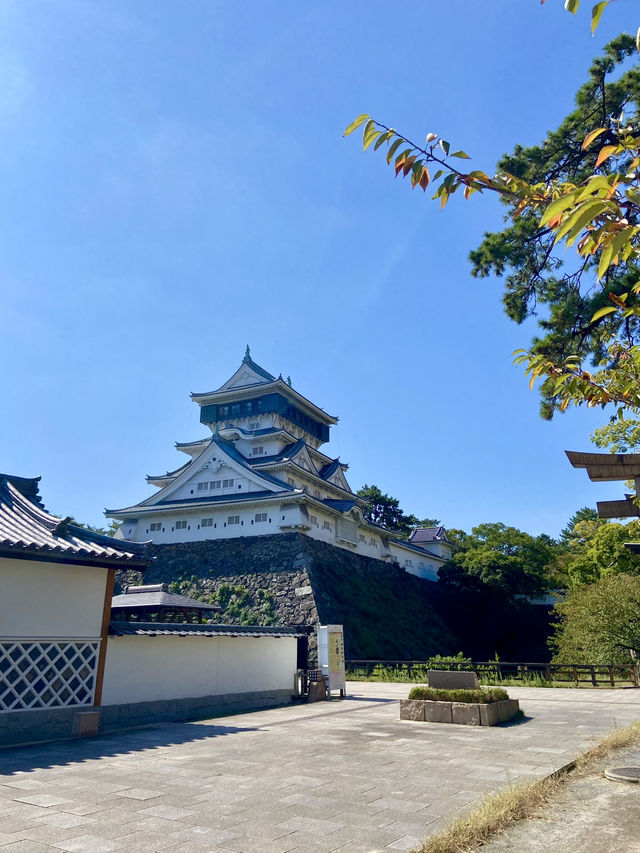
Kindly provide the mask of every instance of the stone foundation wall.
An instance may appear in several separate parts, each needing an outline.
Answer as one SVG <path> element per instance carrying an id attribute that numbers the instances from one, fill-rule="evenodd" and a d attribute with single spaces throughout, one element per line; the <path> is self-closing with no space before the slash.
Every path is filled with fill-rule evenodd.
<path id="1" fill-rule="evenodd" d="M 456 653 L 458 643 L 432 607 L 435 584 L 412 576 L 396 566 L 337 547 L 298 533 L 287 533 L 255 537 L 157 545 L 151 547 L 152 561 L 144 575 L 144 583 L 178 583 L 182 594 L 221 604 L 225 610 L 214 619 L 231 624 L 270 624 L 314 626 L 335 623 L 344 625 L 347 658 L 425 659 L 435 653 Z M 135 581 L 131 573 L 117 578 L 121 586 Z M 231 593 L 231 601 L 226 601 L 230 588 L 240 588 L 239 603 Z M 315 659 L 315 639 L 312 635 L 310 645 L 310 660 Z"/>

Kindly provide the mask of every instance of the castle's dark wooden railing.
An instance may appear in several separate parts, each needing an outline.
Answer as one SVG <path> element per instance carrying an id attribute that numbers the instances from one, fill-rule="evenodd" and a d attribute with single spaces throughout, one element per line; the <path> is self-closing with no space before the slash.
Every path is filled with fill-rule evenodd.
<path id="1" fill-rule="evenodd" d="M 638 687 L 638 675 L 635 666 L 586 664 L 556 664 L 542 662 L 472 661 L 470 666 L 456 668 L 475 670 L 480 678 L 485 679 L 493 678 L 497 681 L 512 679 L 525 682 L 540 678 L 550 682 L 557 681 L 572 682 L 577 686 L 582 683 L 588 683 L 595 687 L 599 684 L 608 684 L 613 687 L 619 682 L 631 683 Z M 357 671 L 363 672 L 367 676 L 371 676 L 377 668 L 390 670 L 397 677 L 405 673 L 410 680 L 416 677 L 427 679 L 428 661 L 386 660 L 346 660 L 346 669 L 347 679 L 353 672 L 353 678 L 357 678 Z"/>

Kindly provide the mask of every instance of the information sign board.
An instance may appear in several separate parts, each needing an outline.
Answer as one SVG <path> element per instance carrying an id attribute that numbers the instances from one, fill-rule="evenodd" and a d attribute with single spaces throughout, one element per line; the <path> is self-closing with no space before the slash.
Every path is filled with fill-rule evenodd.
<path id="1" fill-rule="evenodd" d="M 341 697 L 345 695 L 346 688 L 345 677 L 345 663 L 343 625 L 328 625 L 318 627 L 318 661 L 323 673 L 327 678 L 329 693 L 339 689 Z"/>

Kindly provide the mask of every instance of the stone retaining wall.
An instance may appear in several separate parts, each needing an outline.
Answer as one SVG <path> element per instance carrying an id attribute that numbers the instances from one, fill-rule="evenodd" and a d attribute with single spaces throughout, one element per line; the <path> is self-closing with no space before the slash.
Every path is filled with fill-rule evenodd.
<path id="1" fill-rule="evenodd" d="M 185 594 L 213 601 L 224 586 L 241 587 L 248 595 L 239 615 L 228 610 L 215 617 L 217 621 L 229 623 L 299 625 L 314 627 L 320 624 L 344 624 L 346 658 L 376 658 L 425 659 L 435 653 L 455 653 L 460 645 L 434 610 L 432 603 L 435 584 L 409 574 L 397 566 L 343 549 L 298 533 L 287 533 L 255 537 L 157 545 L 151 546 L 152 561 L 144 575 L 144 583 L 183 582 Z M 135 575 L 121 573 L 118 579 L 121 586 L 134 581 Z M 311 635 L 310 658 L 315 658 L 315 638 Z"/>

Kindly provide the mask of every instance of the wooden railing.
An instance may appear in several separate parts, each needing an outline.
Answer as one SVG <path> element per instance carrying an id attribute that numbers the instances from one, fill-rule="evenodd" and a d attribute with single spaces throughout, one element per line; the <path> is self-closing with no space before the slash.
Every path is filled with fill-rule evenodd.
<path id="1" fill-rule="evenodd" d="M 578 686 L 583 683 L 596 687 L 600 684 L 607 684 L 615 688 L 616 682 L 631 683 L 637 687 L 639 682 L 637 667 L 630 665 L 570 664 L 556 664 L 545 662 L 472 661 L 470 666 L 464 668 L 476 671 L 478 677 L 484 680 L 493 679 L 497 682 L 509 679 L 525 682 L 541 679 L 547 682 L 571 682 Z M 355 659 L 346 661 L 347 678 L 358 670 L 369 676 L 373 675 L 376 669 L 390 669 L 396 677 L 406 674 L 409 680 L 427 678 L 428 662 L 424 661 Z"/>

